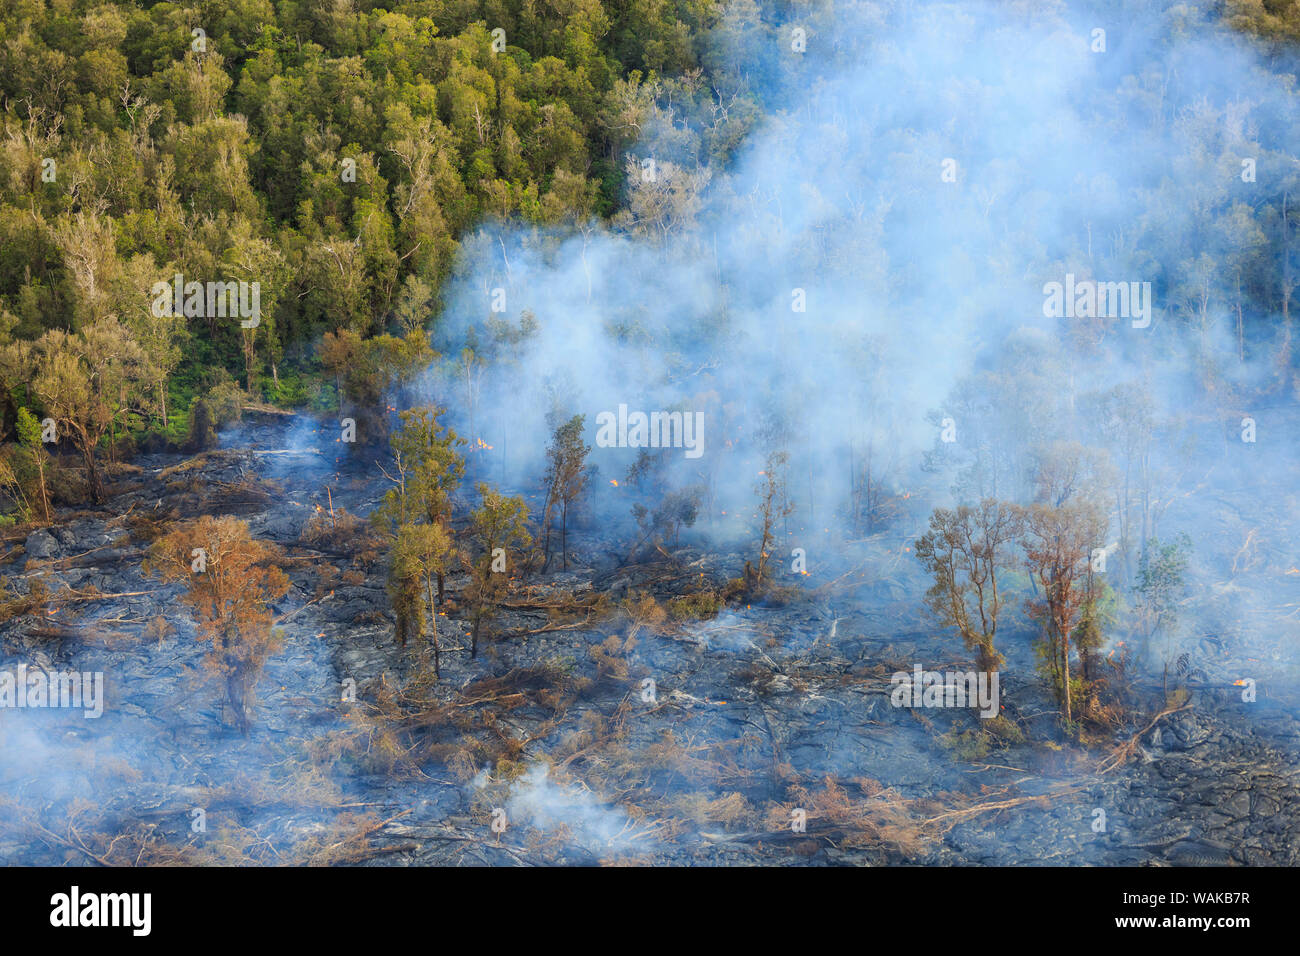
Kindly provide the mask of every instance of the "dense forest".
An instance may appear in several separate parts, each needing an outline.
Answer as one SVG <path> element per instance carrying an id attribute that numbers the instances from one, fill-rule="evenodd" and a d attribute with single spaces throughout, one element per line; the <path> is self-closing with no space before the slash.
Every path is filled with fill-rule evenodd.
<path id="1" fill-rule="evenodd" d="M 7 3 L 0 26 L 4 131 L 0 205 L 0 312 L 5 343 L 31 343 L 7 352 L 5 426 L 13 438 L 16 407 L 29 407 L 41 417 L 66 400 L 50 369 L 63 355 L 112 354 L 123 381 L 120 406 L 95 412 L 113 423 L 98 439 L 157 434 L 178 442 L 188 434 L 187 411 L 197 397 L 242 386 L 252 397 L 284 405 L 325 408 L 338 400 L 318 353 L 327 332 L 357 344 L 423 327 L 436 310 L 461 235 L 486 218 L 516 219 L 542 226 L 612 217 L 626 202 L 624 155 L 650 113 L 667 107 L 709 124 L 687 151 L 696 164 L 723 163 L 753 118 L 752 96 L 720 120 L 710 114 L 715 75 L 737 74 L 709 39 L 723 12 L 711 1 L 674 4 L 276 3 L 266 1 L 230 4 Z M 176 273 L 211 280 L 258 280 L 262 321 L 254 330 L 204 317 L 151 315 L 149 288 Z"/>
<path id="2" fill-rule="evenodd" d="M 700 182 L 725 168 L 761 116 L 770 73 L 793 69 L 773 61 L 795 19 L 832 32 L 830 6 L 716 1 L 547 4 L 418 2 L 56 3 L 17 0 L 0 18 L 0 90 L 4 105 L 0 184 L 0 336 L 5 344 L 3 430 L 16 440 L 19 407 L 36 415 L 97 420 L 86 440 L 104 448 L 120 440 L 186 442 L 194 399 L 211 397 L 204 414 L 222 423 L 241 400 L 326 410 L 338 405 L 342 363 L 363 378 L 361 353 L 401 350 L 391 339 L 435 324 L 460 239 L 486 220 L 572 228 L 597 219 L 634 234 L 667 233 L 691 218 Z M 1244 238 L 1240 262 L 1203 265 L 1233 275 L 1247 313 L 1284 316 L 1289 355 L 1293 220 L 1283 205 L 1287 184 L 1272 184 L 1272 202 L 1247 209 L 1227 195 L 1215 197 L 1214 227 Z M 207 315 L 152 315 L 150 288 L 174 275 L 260 283 L 261 322 L 251 330 Z M 1182 11 L 1192 32 L 1219 19 L 1281 52 L 1300 28 L 1296 4 L 1235 1 Z M 97 389 L 103 407 L 70 411 L 79 373 L 54 369 L 76 366 L 87 376 L 90 353 L 111 357 L 117 390 Z M 676 167 L 650 189 L 626 166 L 629 153 L 639 142 Z M 798 67 L 809 83 L 851 54 L 851 45 L 835 43 L 830 55 Z M 383 383 L 355 382 L 358 397 Z M 1251 333 L 1269 342 L 1275 329 Z"/>

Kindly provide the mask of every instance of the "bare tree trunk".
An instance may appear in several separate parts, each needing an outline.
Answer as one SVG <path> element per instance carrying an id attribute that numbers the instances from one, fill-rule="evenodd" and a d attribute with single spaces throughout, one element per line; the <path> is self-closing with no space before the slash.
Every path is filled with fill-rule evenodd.
<path id="1" fill-rule="evenodd" d="M 42 510 L 46 524 L 51 523 L 50 501 L 45 470 L 45 463 L 42 457 L 45 452 L 39 447 L 34 450 L 33 456 L 37 470 Z"/>
<path id="2" fill-rule="evenodd" d="M 1061 634 L 1063 689 L 1063 699 L 1066 722 L 1072 722 L 1072 699 L 1070 682 L 1071 678 L 1069 656 L 1069 644 L 1068 635 Z"/>
<path id="3" fill-rule="evenodd" d="M 1239 268 L 1236 273 L 1236 301 L 1237 323 L 1238 356 L 1239 362 L 1244 361 L 1243 319 L 1241 297 L 1241 274 Z"/>
<path id="4" fill-rule="evenodd" d="M 432 579 L 426 576 L 426 587 L 428 594 L 432 640 L 434 652 L 434 661 L 435 677 L 440 677 L 440 645 L 437 627 L 437 613 L 434 601 L 433 584 Z M 441 584 L 441 575 L 439 577 Z"/>
<path id="5" fill-rule="evenodd" d="M 1279 351 L 1277 363 L 1280 375 L 1285 375 L 1290 363 L 1292 336 L 1291 322 L 1289 314 L 1289 304 L 1291 296 L 1291 266 L 1289 216 L 1289 195 L 1284 192 L 1282 208 L 1282 236 L 1283 240 L 1282 261 L 1282 293 L 1283 341 Z"/>
<path id="6" fill-rule="evenodd" d="M 241 673 L 237 671 L 227 679 L 227 694 L 238 729 L 243 736 L 248 736 L 251 729 L 251 722 L 248 715 L 245 702 L 246 698 L 246 690 Z"/>
<path id="7" fill-rule="evenodd" d="M 551 536 L 554 501 L 553 492 L 548 492 L 548 497 L 543 511 L 544 539 L 543 547 L 544 559 L 542 573 L 545 573 L 549 566 L 551 551 Z"/>
<path id="8" fill-rule="evenodd" d="M 97 505 L 106 502 L 106 493 L 89 438 L 85 437 L 80 442 L 83 458 L 87 471 L 87 478 L 92 499 Z"/>

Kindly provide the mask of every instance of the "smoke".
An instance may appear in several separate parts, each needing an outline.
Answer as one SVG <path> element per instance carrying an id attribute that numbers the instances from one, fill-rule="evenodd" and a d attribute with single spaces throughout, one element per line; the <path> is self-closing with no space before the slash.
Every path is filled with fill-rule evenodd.
<path id="1" fill-rule="evenodd" d="M 735 652 L 746 652 L 756 648 L 755 636 L 749 624 L 738 615 L 725 611 L 699 629 L 696 636 L 702 646 L 708 649 Z"/>
<path id="2" fill-rule="evenodd" d="M 561 831 L 567 844 L 580 847 L 602 857 L 610 853 L 634 849 L 642 845 L 642 841 L 636 836 L 633 821 L 623 812 L 604 804 L 590 791 L 575 785 L 561 785 L 551 780 L 548 766 L 539 763 L 532 766 L 514 785 L 506 808 L 508 820 L 531 827 L 545 835 Z"/>
<path id="3" fill-rule="evenodd" d="M 866 465 L 897 512 L 990 494 L 1025 501 L 1036 451 L 1059 441 L 1102 447 L 1128 482 L 1142 471 L 1152 505 L 1127 535 L 1128 552 L 1157 531 L 1187 531 L 1199 540 L 1221 532 L 1208 512 L 1223 507 L 1191 489 L 1215 486 L 1233 493 L 1283 478 L 1295 462 L 1282 312 L 1289 250 L 1282 200 L 1299 185 L 1294 77 L 1194 6 L 1150 2 L 1124 5 L 884 3 L 795 8 L 779 23 L 737 3 L 715 38 L 720 80 L 705 96 L 730 104 L 727 65 L 743 76 L 764 113 L 726 165 L 698 166 L 703 144 L 720 136 L 718 127 L 690 127 L 669 110 L 650 110 L 629 164 L 628 209 L 612 223 L 558 231 L 494 223 L 466 241 L 434 330 L 448 373 L 436 376 L 460 427 L 493 447 L 482 466 L 516 488 L 535 488 L 554 424 L 584 414 L 587 443 L 597 445 L 597 416 L 620 409 L 703 412 L 703 456 L 692 461 L 678 448 L 651 450 L 662 468 L 648 496 L 698 484 L 706 489 L 704 516 L 715 542 L 751 540 L 756 486 L 770 450 L 790 452 L 785 476 L 796 540 L 849 524 Z M 627 533 L 637 490 L 625 487 L 636 447 L 595 447 L 590 507 L 603 534 Z M 1111 300 L 1052 313 L 1049 283 L 1111 286 Z M 1247 416 L 1270 422 L 1267 443 L 1245 444 L 1237 434 Z M 1152 440 L 1139 456 L 1123 436 L 1148 426 Z M 1210 545 L 1196 559 L 1226 571 L 1226 556 Z M 466 345 L 487 363 L 466 374 Z M 914 521 L 894 526 L 901 538 L 915 531 Z M 1108 547 L 1122 529 L 1115 513 Z"/>

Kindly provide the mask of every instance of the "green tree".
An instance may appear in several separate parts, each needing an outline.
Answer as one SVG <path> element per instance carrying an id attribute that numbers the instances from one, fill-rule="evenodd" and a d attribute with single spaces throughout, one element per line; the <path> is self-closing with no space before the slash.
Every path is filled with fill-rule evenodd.
<path id="1" fill-rule="evenodd" d="M 338 387 L 340 413 L 355 418 L 363 443 L 373 445 L 388 434 L 388 415 L 391 409 L 390 403 L 394 390 L 428 368 L 437 357 L 430 346 L 427 333 L 415 329 L 400 338 L 385 334 L 366 340 L 355 330 L 343 328 L 333 333 L 325 333 L 318 349 L 318 355 L 326 373 L 334 377 Z"/>
<path id="2" fill-rule="evenodd" d="M 567 530 L 569 513 L 588 485 L 595 473 L 594 467 L 588 466 L 586 460 L 591 450 L 583 441 L 584 416 L 577 415 L 556 428 L 546 452 L 548 464 L 545 476 L 546 496 L 543 515 L 544 535 L 544 568 L 550 564 L 550 537 L 555 515 L 558 510 L 561 527 L 561 548 L 563 569 L 567 571 Z"/>
<path id="3" fill-rule="evenodd" d="M 409 499 L 403 503 L 404 521 L 419 520 L 438 526 L 449 536 L 453 494 L 464 474 L 464 458 L 456 449 L 466 443 L 454 431 L 441 425 L 438 419 L 445 410 L 429 406 L 422 406 L 400 412 L 401 428 L 389 438 L 395 463 L 403 476 L 400 493 Z M 438 599 L 442 601 L 445 591 L 445 569 L 437 571 Z"/>
<path id="4" fill-rule="evenodd" d="M 402 646 L 406 647 L 408 635 L 422 636 L 424 632 L 424 613 L 426 609 L 431 640 L 435 676 L 440 676 L 440 643 L 437 624 L 438 608 L 435 599 L 434 581 L 441 578 L 456 554 L 451 534 L 438 524 L 403 524 L 397 531 L 391 557 L 390 591 L 398 620 L 397 635 Z M 422 584 L 426 605 L 417 596 Z"/>
<path id="5" fill-rule="evenodd" d="M 995 670 L 1003 660 L 993 644 L 1004 599 L 998 583 L 998 571 L 1009 565 L 1011 548 L 1022 532 L 1021 513 L 1016 507 L 993 499 L 983 499 L 977 508 L 963 505 L 955 509 L 936 509 L 931 516 L 929 531 L 915 542 L 915 555 L 935 580 L 926 595 L 927 603 L 942 625 L 956 628 L 967 648 L 977 650 L 979 668 L 987 673 Z"/>
<path id="6" fill-rule="evenodd" d="M 1091 554 L 1106 533 L 1106 521 L 1099 507 L 1088 501 L 1070 501 L 1057 507 L 1044 503 L 1031 505 L 1023 511 L 1025 565 L 1035 585 L 1036 595 L 1026 601 L 1026 608 L 1031 618 L 1039 623 L 1061 703 L 1063 715 L 1068 724 L 1074 721 L 1074 689 L 1071 672 L 1072 638 L 1088 604 Z"/>
<path id="7" fill-rule="evenodd" d="M 59 433 L 68 435 L 83 456 L 91 497 L 98 504 L 107 500 L 96 452 L 103 438 L 134 414 L 148 412 L 143 400 L 149 383 L 147 357 L 125 328 L 112 317 L 91 324 L 75 335 L 52 329 L 20 353 L 30 362 L 30 387 L 48 416 L 56 421 Z"/>
<path id="8" fill-rule="evenodd" d="M 476 657 L 481 627 L 508 586 L 510 553 L 511 548 L 525 548 L 533 542 L 527 529 L 528 507 L 521 496 L 508 497 L 485 483 L 479 483 L 477 487 L 481 504 L 471 515 L 471 527 L 474 539 L 480 553 L 474 564 L 470 590 L 473 606 L 471 648 L 471 658 Z"/>
<path id="9" fill-rule="evenodd" d="M 1153 537 L 1148 541 L 1139 561 L 1135 590 L 1137 597 L 1135 608 L 1144 661 L 1149 663 L 1153 644 L 1158 634 L 1170 639 L 1177 624 L 1179 605 L 1185 590 L 1191 543 L 1190 537 L 1183 533 L 1172 541 L 1164 543 Z"/>
<path id="10" fill-rule="evenodd" d="M 402 427 L 389 437 L 393 457 L 392 470 L 383 470 L 394 486 L 388 490 L 370 520 L 387 532 L 392 542 L 388 587 L 396 622 L 396 633 L 400 644 L 405 647 L 409 637 L 424 635 L 426 603 L 432 635 L 435 675 L 440 676 L 440 644 L 437 631 L 437 607 L 444 599 L 445 575 L 455 555 L 454 537 L 450 527 L 452 493 L 463 475 L 465 463 L 455 448 L 464 442 L 438 422 L 442 409 L 422 407 L 401 412 Z"/>
<path id="11" fill-rule="evenodd" d="M 49 467 L 49 456 L 43 447 L 41 422 L 24 406 L 18 410 L 16 424 L 20 447 L 33 476 L 32 510 L 40 515 L 47 525 L 52 519 L 47 478 Z"/>

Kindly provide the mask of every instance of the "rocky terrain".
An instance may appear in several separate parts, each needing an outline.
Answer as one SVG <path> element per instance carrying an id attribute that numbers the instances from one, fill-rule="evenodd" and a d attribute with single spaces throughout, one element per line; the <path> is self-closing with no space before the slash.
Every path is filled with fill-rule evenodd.
<path id="1" fill-rule="evenodd" d="M 366 515 L 385 490 L 373 467 L 340 461 L 303 419 L 272 419 L 225 434 L 222 450 L 191 459 L 175 454 L 144 456 L 114 476 L 117 493 L 105 509 L 62 513 L 56 525 L 7 541 L 2 567 L 10 616 L 0 624 L 0 666 L 104 672 L 107 698 L 102 719 L 58 711 L 0 711 L 0 862 L 13 863 L 219 862 L 503 865 L 624 863 L 809 865 L 848 864 L 1294 865 L 1300 862 L 1300 723 L 1289 695 L 1287 593 L 1272 591 L 1278 617 L 1263 620 L 1254 659 L 1215 639 L 1224 622 L 1198 620 L 1180 708 L 1151 723 L 1161 693 L 1136 681 L 1134 721 L 1082 746 L 1060 735 L 1053 702 L 1033 675 L 1029 642 L 1007 637 L 1000 733 L 989 737 L 972 711 L 892 707 L 889 676 L 918 662 L 934 670 L 968 665 L 959 644 L 934 636 L 918 613 L 919 571 L 904 550 L 914 528 L 860 542 L 839 565 L 810 575 L 799 598 L 768 607 L 729 605 L 716 614 L 669 614 L 670 602 L 738 576 L 745 556 L 684 546 L 637 565 L 591 530 L 574 536 L 570 567 L 518 580 L 477 660 L 468 657 L 468 619 L 456 603 L 465 579 L 448 577 L 448 613 L 439 619 L 443 674 L 434 682 L 417 648 L 398 647 L 388 609 L 383 558 L 334 535 L 308 544 L 312 516 Z M 177 594 L 140 567 L 158 524 L 205 513 L 240 515 L 257 537 L 283 546 L 291 589 L 275 608 L 285 645 L 267 664 L 248 737 L 226 725 L 218 693 L 200 679 L 195 627 Z M 1257 539 L 1281 585 L 1257 567 L 1220 588 L 1292 587 L 1293 552 L 1279 529 Z M 1234 679 L 1257 678 L 1258 699 L 1245 703 Z M 796 810 L 806 813 L 806 830 L 790 827 Z"/>

